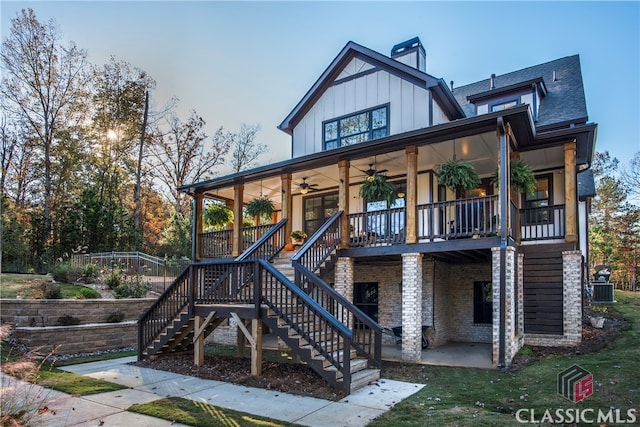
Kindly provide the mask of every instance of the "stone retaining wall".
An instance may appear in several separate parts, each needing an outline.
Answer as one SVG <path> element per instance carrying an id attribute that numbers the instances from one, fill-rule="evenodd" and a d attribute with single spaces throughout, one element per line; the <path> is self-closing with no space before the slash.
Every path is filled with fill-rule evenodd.
<path id="1" fill-rule="evenodd" d="M 31 327 L 19 327 L 15 328 L 16 337 L 31 350 L 46 355 L 50 353 L 56 355 L 73 354 L 98 351 L 114 350 L 137 346 L 137 321 L 127 321 L 126 322 L 106 324 L 87 324 L 71 326 Z"/>
<path id="2" fill-rule="evenodd" d="M 155 302 L 155 298 L 133 299 L 100 299 L 78 300 L 67 299 L 49 300 L 26 300 L 4 299 L 0 300 L 0 319 L 2 323 L 7 323 L 19 327 L 40 327 L 44 326 L 48 327 L 57 326 L 59 318 L 66 315 L 80 318 L 80 324 L 94 324 L 105 323 L 108 317 L 117 312 L 123 312 L 125 321 L 135 321 Z"/>

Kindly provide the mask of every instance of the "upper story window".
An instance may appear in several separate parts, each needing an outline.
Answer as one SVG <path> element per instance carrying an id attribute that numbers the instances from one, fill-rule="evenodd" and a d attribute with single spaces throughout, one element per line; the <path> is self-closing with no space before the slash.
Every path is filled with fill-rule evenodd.
<path id="1" fill-rule="evenodd" d="M 510 100 L 512 101 L 503 102 L 491 105 L 491 112 L 495 112 L 504 110 L 515 106 L 518 105 L 518 100 Z"/>
<path id="2" fill-rule="evenodd" d="M 388 105 L 380 107 L 329 121 L 323 124 L 324 149 L 328 150 L 359 143 L 387 136 L 389 125 Z"/>

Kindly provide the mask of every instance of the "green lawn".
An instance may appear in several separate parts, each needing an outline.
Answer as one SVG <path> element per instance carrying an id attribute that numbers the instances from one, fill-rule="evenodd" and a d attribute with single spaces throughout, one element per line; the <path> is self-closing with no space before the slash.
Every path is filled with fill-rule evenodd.
<path id="1" fill-rule="evenodd" d="M 623 420 L 629 409 L 640 409 L 640 331 L 640 293 L 616 291 L 617 304 L 608 307 L 623 315 L 631 324 L 631 329 L 620 333 L 613 343 L 601 350 L 586 355 L 548 356 L 531 364 L 520 371 L 506 372 L 472 369 L 423 366 L 410 378 L 395 378 L 427 384 L 422 390 L 399 404 L 370 424 L 376 427 L 437 425 L 442 426 L 497 426 L 518 424 L 515 415 L 519 409 L 522 419 L 530 419 L 533 409 L 535 419 L 541 419 L 546 409 L 554 411 L 558 409 L 592 409 L 607 412 L 610 408 L 619 409 Z M 593 374 L 593 395 L 576 404 L 558 395 L 556 385 L 558 373 L 576 363 Z"/>
<path id="2" fill-rule="evenodd" d="M 36 283 L 45 282 L 52 283 L 54 279 L 49 275 L 25 274 L 9 273 L 0 273 L 0 298 L 12 299 L 16 299 L 20 292 L 22 298 L 27 298 L 35 292 L 33 288 Z M 71 299 L 82 298 L 82 290 L 86 286 L 64 283 L 57 283 L 61 288 L 62 298 L 67 299 Z"/>

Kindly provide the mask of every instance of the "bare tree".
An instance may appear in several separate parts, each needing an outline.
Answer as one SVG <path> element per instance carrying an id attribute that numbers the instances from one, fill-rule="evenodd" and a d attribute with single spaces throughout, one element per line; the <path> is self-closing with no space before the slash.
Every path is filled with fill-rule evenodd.
<path id="1" fill-rule="evenodd" d="M 35 134 L 38 144 L 42 151 L 43 175 L 43 225 L 42 243 L 46 245 L 51 235 L 52 159 L 55 155 L 57 135 L 73 115 L 76 122 L 82 115 L 82 100 L 86 100 L 84 92 L 90 77 L 86 72 L 87 61 L 86 52 L 78 48 L 72 43 L 65 47 L 60 44 L 61 36 L 52 20 L 43 25 L 38 21 L 32 9 L 23 10 L 12 22 L 9 36 L 3 41 L 0 57 L 4 71 L 1 92 L 10 111 L 20 116 Z"/>
<path id="2" fill-rule="evenodd" d="M 250 125 L 242 124 L 238 134 L 233 135 L 231 162 L 232 172 L 238 172 L 249 169 L 256 165 L 256 161 L 260 156 L 268 151 L 268 146 L 256 142 L 256 136 L 260 129 L 260 125 Z"/>
<path id="3" fill-rule="evenodd" d="M 175 205 L 176 212 L 184 216 L 188 213 L 188 203 L 185 199 L 185 195 L 176 191 L 180 186 L 210 178 L 214 172 L 214 167 L 224 164 L 224 156 L 228 153 L 231 143 L 231 135 L 220 128 L 209 142 L 209 136 L 203 130 L 206 121 L 193 110 L 186 122 L 182 122 L 176 115 L 172 116 L 167 120 L 169 129 L 168 133 L 164 135 L 156 135 L 154 142 L 150 149 L 155 156 L 155 165 L 158 177 L 167 188 Z"/>
<path id="4" fill-rule="evenodd" d="M 621 175 L 621 178 L 626 187 L 629 198 L 634 200 L 640 205 L 640 152 L 636 152 L 633 158 L 631 159 L 628 167 L 623 167 Z"/>

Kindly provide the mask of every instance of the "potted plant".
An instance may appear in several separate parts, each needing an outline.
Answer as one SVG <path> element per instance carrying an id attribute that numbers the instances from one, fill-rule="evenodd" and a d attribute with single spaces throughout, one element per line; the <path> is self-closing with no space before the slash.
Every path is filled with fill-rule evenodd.
<path id="1" fill-rule="evenodd" d="M 245 211 L 248 216 L 260 218 L 269 219 L 275 210 L 275 206 L 271 200 L 263 196 L 254 199 L 245 206 Z"/>
<path id="2" fill-rule="evenodd" d="M 387 201 L 389 208 L 395 203 L 396 197 L 395 189 L 392 184 L 387 181 L 386 176 L 377 174 L 366 179 L 360 188 L 359 193 L 360 197 L 366 200 L 371 201 L 383 200 Z"/>
<path id="3" fill-rule="evenodd" d="M 441 164 L 436 169 L 436 173 L 438 176 L 438 182 L 455 191 L 459 189 L 466 190 L 471 190 L 478 187 L 481 181 L 472 163 L 465 160 L 456 160 L 454 159 Z"/>
<path id="4" fill-rule="evenodd" d="M 292 243 L 295 245 L 302 245 L 307 237 L 307 235 L 304 231 L 300 230 L 295 230 L 297 231 L 292 231 L 291 235 Z"/>
<path id="5" fill-rule="evenodd" d="M 537 181 L 531 167 L 519 158 L 514 158 L 510 160 L 510 179 L 511 187 L 521 193 L 530 194 L 534 193 L 537 187 Z M 498 171 L 496 171 L 491 181 L 491 185 L 499 186 L 499 180 L 500 182 Z"/>
<path id="6" fill-rule="evenodd" d="M 204 211 L 203 217 L 205 225 L 209 228 L 216 230 L 222 230 L 226 228 L 233 219 L 233 214 L 231 210 L 226 205 L 219 203 L 211 203 Z"/>

